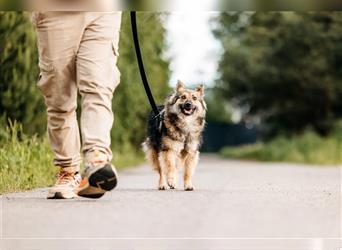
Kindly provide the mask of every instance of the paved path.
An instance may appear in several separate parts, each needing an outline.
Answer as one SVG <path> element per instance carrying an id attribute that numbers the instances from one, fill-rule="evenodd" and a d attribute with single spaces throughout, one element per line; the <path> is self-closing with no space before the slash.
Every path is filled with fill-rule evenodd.
<path id="1" fill-rule="evenodd" d="M 11 194 L 2 197 L 2 213 L 1 250 L 56 249 L 94 249 L 98 250 L 121 249 L 257 249 L 307 250 L 339 249 L 341 233 L 341 169 L 337 167 L 321 167 L 285 164 L 270 164 L 224 160 L 214 156 L 207 155 L 202 157 L 195 179 L 196 192 L 185 192 L 181 190 L 156 191 L 157 176 L 146 166 L 121 171 L 118 189 L 98 200 L 79 199 L 71 200 L 45 200 L 46 190 L 42 189 L 30 192 Z"/>

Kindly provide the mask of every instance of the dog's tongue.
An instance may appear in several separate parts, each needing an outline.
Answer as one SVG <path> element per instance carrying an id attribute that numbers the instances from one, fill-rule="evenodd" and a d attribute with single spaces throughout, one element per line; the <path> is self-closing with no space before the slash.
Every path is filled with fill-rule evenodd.
<path id="1" fill-rule="evenodd" d="M 189 114 L 191 113 L 192 109 L 190 108 L 185 108 L 184 111 Z"/>

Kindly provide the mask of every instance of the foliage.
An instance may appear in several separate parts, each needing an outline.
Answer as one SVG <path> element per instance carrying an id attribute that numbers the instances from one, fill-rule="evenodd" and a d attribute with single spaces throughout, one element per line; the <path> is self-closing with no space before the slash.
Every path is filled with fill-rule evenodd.
<path id="1" fill-rule="evenodd" d="M 36 37 L 29 20 L 30 17 L 28 13 L 6 12 L 0 12 L 0 103 L 0 114 L 9 118 L 20 121 L 24 125 L 25 131 L 32 133 L 42 133 L 45 129 L 46 118 L 43 98 L 38 91 L 35 84 L 38 78 L 39 71 L 38 68 L 38 57 L 36 45 Z"/>
<path id="2" fill-rule="evenodd" d="M 244 12 L 240 13 L 221 13 L 215 21 L 214 33 L 221 43 L 224 49 L 219 65 L 220 78 L 217 84 L 217 89 L 237 107 L 247 110 L 247 114 L 259 117 L 266 128 L 271 136 L 282 132 L 286 134 L 299 133 L 309 126 L 321 134 L 326 134 L 332 129 L 334 121 L 342 115 L 342 86 L 341 82 L 342 70 L 342 13 L 338 12 Z"/>
<path id="3" fill-rule="evenodd" d="M 42 139 L 35 136 L 27 136 L 23 134 L 21 126 L 16 123 L 11 123 L 9 127 L 5 128 L 0 128 L 1 133 L 0 162 L 0 193 L 22 190 L 49 185 L 53 185 L 56 168 L 51 166 L 53 157 L 51 150 L 46 139 Z"/>
<path id="4" fill-rule="evenodd" d="M 43 135 L 46 127 L 46 112 L 42 96 L 35 84 L 39 74 L 35 32 L 30 22 L 30 14 L 17 12 L 0 12 L 0 115 L 6 120 L 16 120 L 22 124 L 25 133 Z M 123 15 L 120 45 L 120 54 L 118 63 L 121 74 L 121 83 L 116 90 L 113 100 L 113 106 L 115 117 L 115 123 L 112 131 L 114 158 L 119 158 L 123 155 L 131 154 L 139 149 L 145 133 L 145 121 L 150 108 L 142 86 L 137 66 L 130 28 L 129 13 L 125 11 Z M 168 60 L 164 58 L 163 53 L 165 49 L 165 30 L 162 24 L 163 15 L 155 13 L 143 13 L 138 13 L 138 21 L 141 46 L 148 76 L 151 82 L 151 86 L 157 101 L 161 102 L 169 90 L 167 85 L 169 77 Z M 135 163 L 134 157 L 129 161 Z"/>
<path id="5" fill-rule="evenodd" d="M 205 89 L 205 99 L 207 106 L 208 111 L 206 117 L 206 122 L 209 123 L 230 123 L 232 114 L 231 105 L 218 93 L 216 88 Z"/>
<path id="6" fill-rule="evenodd" d="M 220 154 L 225 157 L 242 159 L 277 162 L 290 162 L 314 164 L 329 165 L 342 165 L 342 137 L 341 128 L 335 130 L 330 137 L 322 137 L 312 131 L 308 130 L 300 136 L 291 138 L 280 136 L 266 143 L 260 143 L 233 148 L 231 147 L 226 147 L 221 150 Z"/>
<path id="7" fill-rule="evenodd" d="M 53 154 L 46 136 L 41 137 L 24 134 L 21 124 L 9 122 L 9 126 L 4 127 L 0 126 L 0 194 L 17 191 L 49 186 L 53 185 L 55 181 L 55 175 L 57 172 L 57 168 L 52 165 Z M 123 152 L 114 152 L 115 156 L 114 165 L 123 168 L 140 163 L 142 159 L 142 155 L 138 154 L 134 151 L 127 151 Z"/>

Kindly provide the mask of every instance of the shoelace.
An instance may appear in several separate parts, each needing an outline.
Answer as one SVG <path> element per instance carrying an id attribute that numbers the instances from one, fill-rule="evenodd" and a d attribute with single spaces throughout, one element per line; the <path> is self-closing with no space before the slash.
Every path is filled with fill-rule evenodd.
<path id="1" fill-rule="evenodd" d="M 64 171 L 60 171 L 57 175 L 57 184 L 60 185 L 68 184 L 70 182 L 77 181 L 77 178 L 76 180 L 75 175 L 78 173 L 71 173 Z"/>

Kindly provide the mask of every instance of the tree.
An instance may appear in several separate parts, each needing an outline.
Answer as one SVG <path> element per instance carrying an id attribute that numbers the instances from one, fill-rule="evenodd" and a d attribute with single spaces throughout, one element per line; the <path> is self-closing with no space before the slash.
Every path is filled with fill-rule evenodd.
<path id="1" fill-rule="evenodd" d="M 224 49 L 219 65 L 220 78 L 216 87 L 236 106 L 246 108 L 247 114 L 260 117 L 263 124 L 271 135 L 282 132 L 289 133 L 297 133 L 310 126 L 322 134 L 327 134 L 333 126 L 334 121 L 341 116 L 342 108 L 342 86 L 341 82 L 342 70 L 342 14 L 338 12 L 301 13 L 287 12 L 244 12 L 240 13 L 223 13 L 217 17 L 213 33 L 220 41 Z"/>

